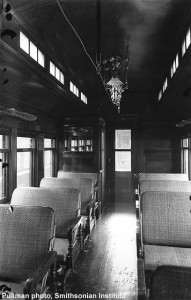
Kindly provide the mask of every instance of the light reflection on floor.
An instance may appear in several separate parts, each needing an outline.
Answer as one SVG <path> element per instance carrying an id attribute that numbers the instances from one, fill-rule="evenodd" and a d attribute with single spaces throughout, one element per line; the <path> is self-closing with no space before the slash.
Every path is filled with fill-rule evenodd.
<path id="1" fill-rule="evenodd" d="M 110 217 L 107 221 L 107 227 L 108 237 L 107 241 L 108 257 L 110 268 L 108 273 L 109 279 L 108 285 L 113 286 L 113 289 L 119 292 L 126 293 L 129 295 L 126 299 L 136 299 L 137 290 L 137 275 L 136 252 L 136 244 L 135 240 L 136 232 L 136 220 L 135 215 L 129 212 L 129 206 L 119 205 L 115 208 L 116 212 L 110 216 Z"/>
<path id="2" fill-rule="evenodd" d="M 76 268 L 78 275 L 77 281 L 82 292 L 94 293 L 98 294 L 100 293 L 107 294 L 112 293 L 119 296 L 121 293 L 124 297 L 118 299 L 133 300 L 137 300 L 137 266 L 136 243 L 136 220 L 134 208 L 132 204 L 126 204 L 122 203 L 114 206 L 107 209 L 97 223 L 91 234 L 90 240 L 87 244 L 87 251 L 83 254 L 81 254 L 77 262 Z M 113 298 L 106 298 L 112 300 Z"/>

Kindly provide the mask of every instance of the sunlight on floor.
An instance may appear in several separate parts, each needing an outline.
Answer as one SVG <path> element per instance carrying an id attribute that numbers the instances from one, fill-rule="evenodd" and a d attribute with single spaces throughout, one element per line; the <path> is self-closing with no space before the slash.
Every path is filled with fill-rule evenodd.
<path id="1" fill-rule="evenodd" d="M 107 249 L 109 249 L 108 253 L 108 257 L 110 268 L 108 275 L 110 282 L 115 282 L 116 288 L 121 291 L 129 293 L 131 295 L 132 299 L 136 292 L 137 280 L 136 281 L 137 276 L 136 251 L 136 245 L 135 241 L 136 231 L 136 218 L 130 214 L 126 213 L 116 213 L 112 215 L 108 221 L 107 226 L 109 238 L 108 240 Z"/>

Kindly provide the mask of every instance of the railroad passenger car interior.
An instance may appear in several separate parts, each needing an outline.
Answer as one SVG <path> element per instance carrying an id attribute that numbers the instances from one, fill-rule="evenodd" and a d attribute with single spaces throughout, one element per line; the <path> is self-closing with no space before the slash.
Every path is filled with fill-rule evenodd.
<path id="1" fill-rule="evenodd" d="M 0 0 L 0 299 L 74 299 L 181 300 L 191 299 L 191 6 L 191 0 Z"/>

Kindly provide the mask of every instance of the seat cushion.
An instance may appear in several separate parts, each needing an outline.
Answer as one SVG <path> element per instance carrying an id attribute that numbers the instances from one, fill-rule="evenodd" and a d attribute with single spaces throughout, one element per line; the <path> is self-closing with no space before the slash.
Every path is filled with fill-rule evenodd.
<path id="1" fill-rule="evenodd" d="M 177 266 L 187 267 L 191 267 L 191 248 L 174 247 L 164 246 L 149 245 L 145 245 L 144 248 L 144 252 L 145 270 L 148 271 L 153 271 L 158 267 L 162 265 Z"/>
<path id="2" fill-rule="evenodd" d="M 55 244 L 54 249 L 57 253 L 57 260 L 60 261 L 66 261 L 66 260 L 68 253 L 69 242 L 68 239 L 59 238 L 55 238 Z"/>

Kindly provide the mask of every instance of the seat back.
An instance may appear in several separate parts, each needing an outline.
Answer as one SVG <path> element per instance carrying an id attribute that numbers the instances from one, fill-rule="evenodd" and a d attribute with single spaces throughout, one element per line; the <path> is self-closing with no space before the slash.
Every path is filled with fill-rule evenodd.
<path id="1" fill-rule="evenodd" d="M 187 192 L 191 192 L 191 181 L 185 181 L 161 180 L 143 180 L 145 181 L 141 181 L 139 185 L 139 195 L 141 196 L 144 192 L 149 191 L 162 191 Z"/>
<path id="2" fill-rule="evenodd" d="M 58 189 L 50 188 L 28 187 L 21 187 L 15 189 L 13 193 L 11 201 L 11 205 L 47 206 L 52 208 L 54 210 L 56 219 L 56 237 L 60 237 L 67 238 L 67 232 L 68 228 L 80 214 L 80 207 L 81 203 L 80 198 L 80 192 L 76 189 Z"/>
<path id="3" fill-rule="evenodd" d="M 81 179 L 79 178 L 88 178 L 92 180 L 93 181 L 93 185 L 96 186 L 98 181 L 98 177 L 97 173 L 84 172 L 70 171 L 59 170 L 57 176 L 59 178 L 67 178 L 72 179 L 77 178 Z"/>
<path id="4" fill-rule="evenodd" d="M 188 174 L 178 173 L 140 173 L 138 177 L 138 181 L 139 183 L 144 180 L 174 180 L 185 181 L 189 180 L 188 178 Z"/>
<path id="5" fill-rule="evenodd" d="M 190 193 L 172 192 L 146 192 L 142 194 L 141 200 L 142 222 L 142 232 L 143 244 L 149 244 L 158 245 L 191 247 L 191 241 L 190 237 L 191 229 L 191 214 L 190 212 L 191 208 Z"/>
<path id="6" fill-rule="evenodd" d="M 82 214 L 86 214 L 86 208 L 92 199 L 93 195 L 93 183 L 91 179 L 83 178 L 79 179 L 75 178 L 75 179 L 64 178 L 46 177 L 48 178 L 43 178 L 40 183 L 40 187 L 44 187 L 45 188 L 49 187 L 54 188 L 73 188 L 78 189 L 81 193 L 81 212 Z"/>
<path id="7" fill-rule="evenodd" d="M 150 299 L 153 300 L 159 300 L 163 299 L 174 300 L 186 300 L 190 299 L 191 291 L 191 270 L 190 268 L 173 266 L 160 266 L 153 272 L 151 278 L 150 295 Z"/>
<path id="8" fill-rule="evenodd" d="M 54 237 L 55 219 L 53 210 L 48 207 L 38 207 L 12 206 L 12 210 L 8 205 L 0 205 L 0 273 L 0 277 L 20 279 L 24 280 L 33 272 L 34 272 L 42 260 L 44 256 L 50 249 L 50 242 Z"/>

